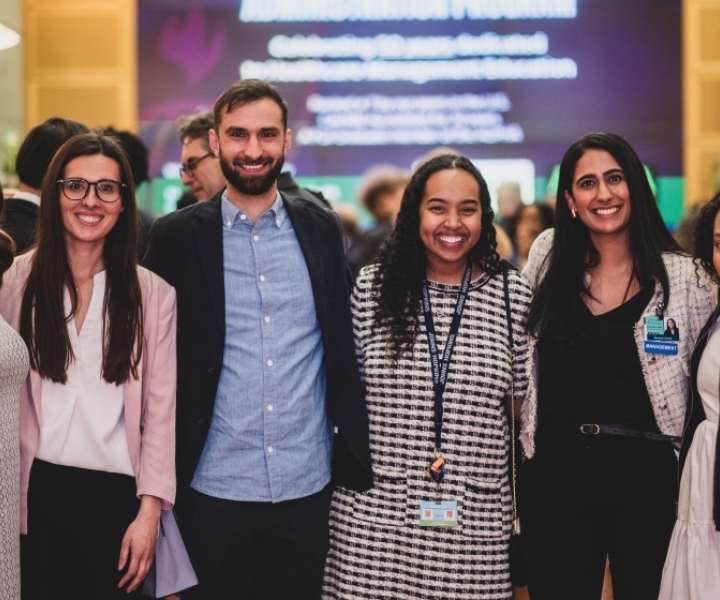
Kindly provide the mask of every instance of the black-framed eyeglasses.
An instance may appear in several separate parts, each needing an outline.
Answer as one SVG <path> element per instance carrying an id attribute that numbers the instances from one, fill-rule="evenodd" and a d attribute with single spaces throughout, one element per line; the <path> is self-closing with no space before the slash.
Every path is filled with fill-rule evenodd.
<path id="1" fill-rule="evenodd" d="M 70 200 L 75 201 L 79 201 L 85 198 L 88 194 L 91 186 L 94 186 L 96 194 L 99 200 L 105 203 L 115 203 L 122 195 L 123 191 L 128 185 L 111 179 L 104 179 L 93 182 L 80 178 L 68 178 L 66 179 L 58 180 L 57 184 L 61 186 L 64 195 Z"/>
<path id="2" fill-rule="evenodd" d="M 192 176 L 199 163 L 205 159 L 209 157 L 214 157 L 215 153 L 209 152 L 208 153 L 198 158 L 191 159 L 186 162 L 182 164 L 179 170 L 181 175 L 186 173 L 188 176 Z"/>

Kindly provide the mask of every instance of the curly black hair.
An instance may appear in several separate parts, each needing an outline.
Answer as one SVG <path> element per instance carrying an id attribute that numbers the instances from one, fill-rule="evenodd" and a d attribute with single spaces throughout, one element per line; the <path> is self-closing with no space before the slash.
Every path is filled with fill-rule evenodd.
<path id="1" fill-rule="evenodd" d="M 720 283 L 720 278 L 713 263 L 714 245 L 715 245 L 714 234 L 714 225 L 717 214 L 720 212 L 720 190 L 709 202 L 702 207 L 697 216 L 694 228 L 694 255 L 696 266 L 701 267 L 715 283 Z"/>
<path id="2" fill-rule="evenodd" d="M 497 243 L 493 221 L 494 215 L 486 182 L 478 170 L 469 159 L 459 155 L 444 154 L 431 159 L 421 165 L 413 175 L 405 190 L 395 229 L 381 250 L 379 257 L 379 267 L 375 279 L 378 283 L 378 300 L 379 309 L 375 317 L 375 326 L 387 325 L 390 329 L 392 345 L 397 359 L 405 351 L 410 350 L 418 331 L 422 292 L 426 274 L 427 259 L 425 247 L 420 237 L 420 206 L 429 177 L 439 171 L 450 169 L 462 169 L 471 175 L 479 184 L 481 213 L 481 231 L 479 240 L 468 254 L 473 263 L 490 276 L 503 270 L 504 266 L 496 250 Z"/>

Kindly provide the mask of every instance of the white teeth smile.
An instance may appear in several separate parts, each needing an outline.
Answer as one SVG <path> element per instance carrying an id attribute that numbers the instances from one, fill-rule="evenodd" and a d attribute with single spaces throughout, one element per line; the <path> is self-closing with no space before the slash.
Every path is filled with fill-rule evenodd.
<path id="1" fill-rule="evenodd" d="M 608 215 L 613 214 L 619 211 L 621 207 L 619 206 L 614 206 L 616 207 L 612 207 L 600 209 L 596 209 L 592 212 L 595 212 L 600 215 Z"/>
<path id="2" fill-rule="evenodd" d="M 457 243 L 461 242 L 463 238 L 461 237 L 456 237 L 440 236 L 439 238 L 441 242 L 448 243 Z"/>
<path id="3" fill-rule="evenodd" d="M 102 218 L 101 216 L 80 215 L 76 215 L 79 220 L 84 223 L 90 225 L 94 225 L 100 222 Z"/>

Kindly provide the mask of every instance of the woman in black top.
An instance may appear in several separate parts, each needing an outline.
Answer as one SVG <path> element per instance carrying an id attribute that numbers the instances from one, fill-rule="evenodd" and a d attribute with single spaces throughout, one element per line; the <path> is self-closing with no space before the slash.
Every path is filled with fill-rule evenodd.
<path id="1" fill-rule="evenodd" d="M 533 600 L 600 599 L 606 560 L 609 556 L 615 600 L 657 600 L 664 559 L 675 518 L 677 462 L 672 442 L 681 433 L 687 387 L 686 360 L 692 343 L 712 307 L 712 286 L 698 288 L 691 259 L 683 255 L 662 221 L 640 159 L 623 139 L 611 134 L 589 134 L 572 145 L 562 160 L 558 193 L 556 230 L 542 233 L 533 246 L 525 273 L 536 291 L 527 324 L 537 357 L 528 370 L 535 375 L 523 412 L 522 446 L 530 458 L 523 467 L 519 501 L 530 594 Z M 664 337 L 663 319 L 671 316 L 687 324 L 684 337 L 672 343 Z"/>

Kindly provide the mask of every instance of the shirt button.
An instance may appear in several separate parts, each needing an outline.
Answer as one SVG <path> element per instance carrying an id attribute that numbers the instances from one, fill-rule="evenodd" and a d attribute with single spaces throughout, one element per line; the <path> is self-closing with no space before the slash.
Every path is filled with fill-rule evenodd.
<path id="1" fill-rule="evenodd" d="M 240 219 L 244 221 L 245 219 L 246 221 L 247 217 L 245 214 L 241 214 L 240 217 Z"/>
<path id="2" fill-rule="evenodd" d="M 273 447 L 268 447 L 268 453 L 272 453 L 273 451 Z"/>
<path id="3" fill-rule="evenodd" d="M 265 316 L 267 317 L 264 317 L 264 321 L 267 323 L 271 322 L 270 321 L 270 317 L 269 316 Z"/>
<path id="4" fill-rule="evenodd" d="M 254 237 L 253 235 L 253 240 L 257 242 L 259 240 L 259 236 L 255 235 Z"/>
<path id="5" fill-rule="evenodd" d="M 276 224 L 279 228 L 281 224 L 281 223 L 279 219 L 277 221 L 276 219 Z"/>
<path id="6" fill-rule="evenodd" d="M 259 279 L 260 279 L 261 282 L 264 282 L 265 280 L 266 279 L 264 275 L 260 275 Z"/>
<path id="7" fill-rule="evenodd" d="M 272 411 L 274 407 L 273 406 L 272 404 L 269 404 L 267 408 L 269 410 L 267 411 Z"/>
<path id="8" fill-rule="evenodd" d="M 268 360 L 267 362 L 267 366 L 270 367 L 274 366 L 273 365 L 273 361 L 272 360 Z"/>

